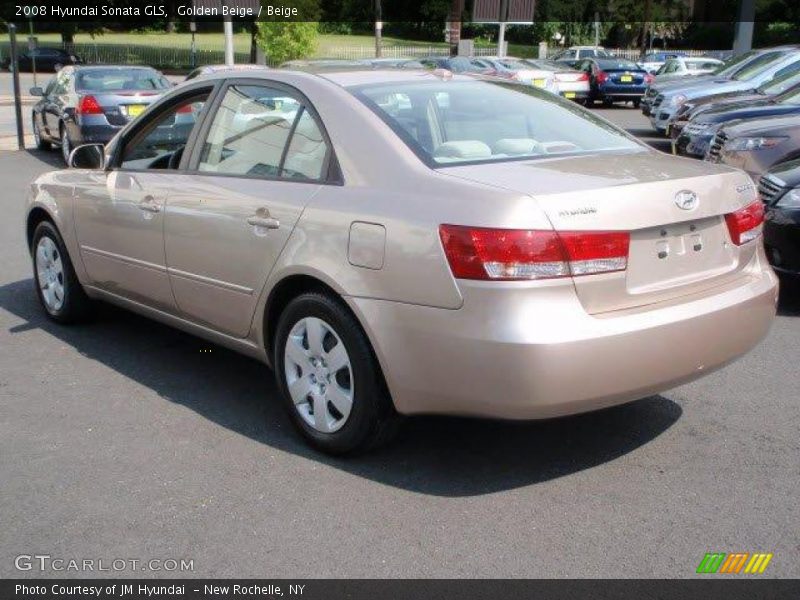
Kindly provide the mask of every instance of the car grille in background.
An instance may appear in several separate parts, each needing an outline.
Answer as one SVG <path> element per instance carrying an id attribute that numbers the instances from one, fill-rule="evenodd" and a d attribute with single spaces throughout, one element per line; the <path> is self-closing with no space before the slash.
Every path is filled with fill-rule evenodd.
<path id="1" fill-rule="evenodd" d="M 723 131 L 721 131 L 716 134 L 709 148 L 707 157 L 713 160 L 718 162 L 722 149 L 724 145 L 728 138 L 727 134 Z"/>
<path id="2" fill-rule="evenodd" d="M 655 99 L 653 103 L 653 109 L 657 108 L 662 104 L 664 99 L 664 95 L 663 94 L 659 94 Z"/>
<path id="3" fill-rule="evenodd" d="M 771 178 L 769 175 L 764 175 L 759 181 L 758 190 L 763 202 L 768 205 L 772 204 L 775 199 L 781 195 L 784 190 L 782 186 Z"/>

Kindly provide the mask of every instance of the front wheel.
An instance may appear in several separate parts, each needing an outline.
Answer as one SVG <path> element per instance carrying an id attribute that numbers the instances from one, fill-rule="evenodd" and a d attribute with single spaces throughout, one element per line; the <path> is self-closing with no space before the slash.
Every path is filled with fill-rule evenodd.
<path id="1" fill-rule="evenodd" d="M 387 441 L 394 432 L 398 419 L 368 340 L 353 315 L 338 301 L 329 295 L 318 293 L 305 293 L 291 301 L 280 316 L 274 346 L 274 362 L 276 376 L 285 405 L 296 428 L 311 445 L 327 453 L 344 454 L 369 449 Z"/>
<path id="2" fill-rule="evenodd" d="M 64 324 L 80 321 L 87 317 L 91 308 L 91 303 L 78 280 L 63 241 L 56 227 L 50 221 L 43 221 L 35 229 L 32 244 L 34 271 L 37 295 L 48 316 L 54 321 Z"/>

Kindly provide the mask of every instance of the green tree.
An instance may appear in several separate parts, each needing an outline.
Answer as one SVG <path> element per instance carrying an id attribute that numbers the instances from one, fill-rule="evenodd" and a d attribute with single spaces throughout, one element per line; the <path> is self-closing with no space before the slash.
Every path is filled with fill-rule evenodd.
<path id="1" fill-rule="evenodd" d="M 279 18 L 263 20 L 257 24 L 256 42 L 265 52 L 268 62 L 272 64 L 277 64 L 290 60 L 305 58 L 311 55 L 316 49 L 319 30 L 319 19 L 321 14 L 318 0 L 297 0 L 291 4 L 297 9 L 297 16 L 291 20 Z M 265 8 L 272 3 L 268 0 L 260 0 Z"/>

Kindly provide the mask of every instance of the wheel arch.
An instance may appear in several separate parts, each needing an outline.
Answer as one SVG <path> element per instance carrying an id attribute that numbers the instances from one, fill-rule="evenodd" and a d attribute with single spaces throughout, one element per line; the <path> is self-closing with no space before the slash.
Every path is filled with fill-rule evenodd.
<path id="1" fill-rule="evenodd" d="M 46 221 L 50 221 L 63 237 L 63 235 L 56 221 L 48 211 L 42 207 L 37 205 L 32 208 L 28 213 L 26 220 L 26 240 L 29 250 L 32 250 L 33 236 L 36 229 L 41 222 Z"/>
<path id="2" fill-rule="evenodd" d="M 391 392 L 385 374 L 384 366 L 371 335 L 362 318 L 336 289 L 321 279 L 312 275 L 304 273 L 297 273 L 286 276 L 274 285 L 268 296 L 265 304 L 263 321 L 262 325 L 264 350 L 267 360 L 271 366 L 275 368 L 272 356 L 274 350 L 276 329 L 281 314 L 291 300 L 304 293 L 311 292 L 325 293 L 341 303 L 342 307 L 350 313 L 360 328 L 368 343 L 374 360 L 379 370 L 379 376 L 390 400 L 394 404 Z"/>

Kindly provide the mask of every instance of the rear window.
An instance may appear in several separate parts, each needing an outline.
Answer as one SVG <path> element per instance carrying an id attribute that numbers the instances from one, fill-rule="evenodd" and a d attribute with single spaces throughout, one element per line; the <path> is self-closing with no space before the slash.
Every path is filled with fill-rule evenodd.
<path id="1" fill-rule="evenodd" d="M 76 88 L 81 91 L 102 92 L 139 91 L 150 90 L 165 90 L 171 87 L 170 83 L 157 71 L 148 69 L 94 69 L 78 72 L 76 80 Z"/>
<path id="2" fill-rule="evenodd" d="M 417 82 L 357 86 L 349 90 L 381 117 L 409 147 L 431 166 L 514 160 L 605 151 L 642 150 L 641 146 L 623 131 L 575 105 L 532 87 L 503 82 L 467 81 Z"/>
<path id="3" fill-rule="evenodd" d="M 599 59 L 596 61 L 601 70 L 640 70 L 640 67 L 635 63 L 626 59 L 615 59 L 611 60 L 605 59 Z"/>

